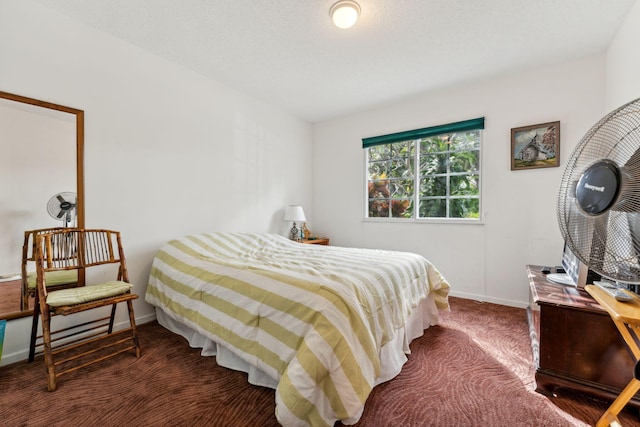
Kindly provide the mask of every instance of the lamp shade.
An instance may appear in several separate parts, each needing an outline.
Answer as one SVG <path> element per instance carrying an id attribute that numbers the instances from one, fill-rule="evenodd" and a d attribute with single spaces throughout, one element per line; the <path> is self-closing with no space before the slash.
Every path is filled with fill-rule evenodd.
<path id="1" fill-rule="evenodd" d="M 358 19 L 360 12 L 360 7 L 355 1 L 349 0 L 340 0 L 331 6 L 329 13 L 333 22 L 338 28 L 345 29 L 352 27 Z"/>
<path id="2" fill-rule="evenodd" d="M 302 207 L 298 205 L 289 205 L 286 210 L 284 217 L 284 221 L 296 221 L 300 222 L 307 221 Z"/>

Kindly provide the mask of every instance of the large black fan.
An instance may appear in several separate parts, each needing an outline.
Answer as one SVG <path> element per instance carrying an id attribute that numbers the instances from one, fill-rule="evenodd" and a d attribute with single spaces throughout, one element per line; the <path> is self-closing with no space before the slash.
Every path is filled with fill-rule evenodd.
<path id="1" fill-rule="evenodd" d="M 47 210 L 52 218 L 63 221 L 66 228 L 75 218 L 77 214 L 77 197 L 75 193 L 69 192 L 62 192 L 52 196 L 47 205 Z"/>
<path id="2" fill-rule="evenodd" d="M 633 284 L 640 284 L 640 98 L 608 114 L 592 127 L 574 150 L 564 172 L 557 201 L 557 212 L 560 228 L 566 243 L 577 257 L 592 270 L 615 281 Z"/>

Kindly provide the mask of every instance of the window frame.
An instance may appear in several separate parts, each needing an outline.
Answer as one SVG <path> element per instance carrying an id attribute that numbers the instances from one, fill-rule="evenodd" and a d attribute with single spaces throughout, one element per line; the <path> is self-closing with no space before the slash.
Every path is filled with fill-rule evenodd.
<path id="1" fill-rule="evenodd" d="M 409 131 L 369 138 L 363 138 L 363 163 L 364 167 L 363 194 L 363 221 L 370 222 L 397 223 L 434 223 L 453 224 L 457 223 L 468 224 L 483 224 L 484 219 L 483 210 L 483 169 L 484 157 L 483 153 L 484 139 L 484 117 L 477 119 Z M 469 130 L 480 130 L 477 152 L 479 157 L 477 170 L 478 178 L 478 218 L 439 217 L 419 217 L 421 199 L 420 194 L 420 182 L 424 178 L 420 170 L 420 139 Z M 387 145 L 409 141 L 413 144 L 413 155 L 414 169 L 412 177 L 414 189 L 412 197 L 413 209 L 413 214 L 411 218 L 390 217 L 369 217 L 369 148 L 379 145 Z M 447 177 L 447 186 L 450 185 L 451 172 L 448 165 L 446 174 L 441 174 Z M 449 202 L 454 199 L 463 198 L 447 194 L 444 198 Z M 375 143 L 366 144 L 371 141 Z"/>

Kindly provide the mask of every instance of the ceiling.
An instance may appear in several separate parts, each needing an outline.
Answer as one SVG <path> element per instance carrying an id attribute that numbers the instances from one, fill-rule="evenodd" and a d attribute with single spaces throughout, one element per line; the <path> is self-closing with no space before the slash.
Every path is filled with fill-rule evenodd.
<path id="1" fill-rule="evenodd" d="M 359 21 L 349 30 L 340 30 L 331 23 L 328 11 L 334 0 L 35 0 L 39 3 L 160 56 L 185 66 L 203 75 L 262 100 L 307 121 L 314 123 L 391 103 L 416 94 L 470 81 L 552 64 L 604 52 L 636 0 L 357 0 L 362 9 Z"/>

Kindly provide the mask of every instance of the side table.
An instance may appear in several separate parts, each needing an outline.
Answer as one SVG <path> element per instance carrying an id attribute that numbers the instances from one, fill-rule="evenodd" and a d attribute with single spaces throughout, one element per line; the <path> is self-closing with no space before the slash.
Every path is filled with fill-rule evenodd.
<path id="1" fill-rule="evenodd" d="M 304 244 L 308 244 L 325 245 L 329 245 L 330 239 L 325 237 L 320 237 L 322 238 L 310 239 L 302 239 L 300 242 Z"/>
<path id="2" fill-rule="evenodd" d="M 620 425 L 617 415 L 634 396 L 637 391 L 640 390 L 640 375 L 638 361 L 640 358 L 640 348 L 637 341 L 640 337 L 640 297 L 629 292 L 634 297 L 632 301 L 628 302 L 620 302 L 601 289 L 593 285 L 587 285 L 585 289 L 608 313 L 616 326 L 633 356 L 635 361 L 635 365 L 632 378 L 596 424 L 596 427 L 603 427 L 611 425 Z"/>

